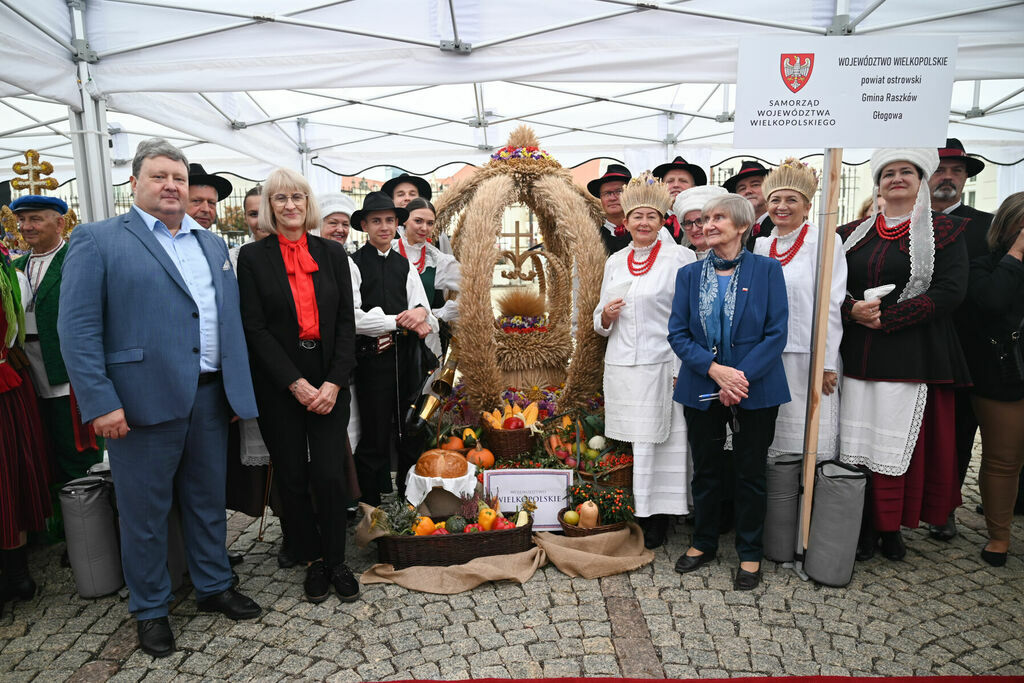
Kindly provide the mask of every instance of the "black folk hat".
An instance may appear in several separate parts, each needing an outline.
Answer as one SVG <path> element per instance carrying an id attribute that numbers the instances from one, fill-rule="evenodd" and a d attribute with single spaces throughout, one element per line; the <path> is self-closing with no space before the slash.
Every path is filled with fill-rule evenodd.
<path id="1" fill-rule="evenodd" d="M 963 144 L 957 138 L 948 138 L 944 147 L 938 149 L 939 161 L 954 159 L 963 161 L 966 167 L 967 177 L 972 177 L 978 174 L 984 169 L 985 165 L 983 161 L 974 157 L 968 156 L 965 151 Z"/>
<path id="2" fill-rule="evenodd" d="M 399 184 L 406 183 L 413 184 L 417 189 L 419 196 L 429 200 L 432 198 L 432 190 L 429 184 L 425 179 L 404 173 L 385 182 L 382 186 L 380 191 L 393 198 L 394 190 Z"/>
<path id="3" fill-rule="evenodd" d="M 222 201 L 231 194 L 233 188 L 231 183 L 226 179 L 217 175 L 207 173 L 201 164 L 195 163 L 190 163 L 188 171 L 189 186 L 200 185 L 212 186 L 217 191 L 218 197 L 218 201 Z"/>
<path id="4" fill-rule="evenodd" d="M 587 183 L 587 188 L 591 195 L 600 198 L 601 186 L 606 183 L 615 181 L 628 182 L 632 177 L 630 172 L 625 166 L 617 164 L 609 164 L 604 175 Z"/>
<path id="5" fill-rule="evenodd" d="M 672 170 L 683 170 L 689 172 L 693 178 L 695 186 L 707 185 L 707 176 L 704 170 L 697 165 L 688 163 L 682 156 L 676 156 L 673 161 L 662 164 L 658 166 L 652 171 L 652 175 L 657 178 L 663 180 L 665 175 Z"/>
<path id="6" fill-rule="evenodd" d="M 364 200 L 362 208 L 354 212 L 350 217 L 351 227 L 356 230 L 363 231 L 361 223 L 368 213 L 375 211 L 391 210 L 395 213 L 398 224 L 404 224 L 408 216 L 408 210 L 396 207 L 390 195 L 382 191 L 368 193 Z"/>
<path id="7" fill-rule="evenodd" d="M 765 176 L 770 172 L 767 168 L 757 161 L 748 160 L 742 162 L 739 172 L 727 179 L 722 185 L 729 193 L 735 193 L 737 184 L 745 178 L 757 176 Z"/>

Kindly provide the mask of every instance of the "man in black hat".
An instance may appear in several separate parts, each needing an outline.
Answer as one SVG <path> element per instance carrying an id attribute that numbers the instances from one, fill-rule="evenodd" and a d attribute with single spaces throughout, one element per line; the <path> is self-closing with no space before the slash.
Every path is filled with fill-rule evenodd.
<path id="1" fill-rule="evenodd" d="M 740 170 L 723 183 L 723 187 L 731 193 L 739 194 L 748 200 L 753 206 L 756 218 L 749 238 L 746 245 L 749 251 L 753 251 L 754 240 L 760 236 L 769 234 L 775 226 L 767 212 L 767 204 L 762 189 L 762 184 L 769 170 L 757 161 L 748 160 L 742 162 Z"/>
<path id="2" fill-rule="evenodd" d="M 933 211 L 970 219 L 965 228 L 969 259 L 985 255 L 988 251 L 986 240 L 987 233 L 993 218 L 993 214 L 981 211 L 962 203 L 962 194 L 967 179 L 976 176 L 985 168 L 984 161 L 967 155 L 961 142 L 954 138 L 948 138 L 945 147 L 939 149 L 939 165 L 928 181 L 931 194 L 931 207 Z"/>
<path id="3" fill-rule="evenodd" d="M 352 228 L 365 232 L 368 240 L 351 258 L 357 267 L 351 271 L 355 312 L 357 365 L 354 375 L 362 432 L 354 457 L 363 501 L 375 506 L 380 503 L 381 495 L 391 491 L 390 460 L 392 438 L 396 437 L 398 455 L 397 482 L 399 492 L 403 494 L 406 474 L 420 453 L 412 434 L 403 434 L 402 423 L 408 397 L 417 393 L 424 378 L 417 357 L 425 337 L 438 329 L 419 275 L 406 259 L 391 247 L 398 225 L 408 217 L 408 212 L 394 203 L 389 195 L 382 191 L 368 194 L 361 209 L 351 215 Z"/>
<path id="4" fill-rule="evenodd" d="M 217 219 L 216 208 L 217 203 L 230 195 L 232 191 L 232 184 L 226 179 L 213 174 L 208 174 L 199 163 L 190 163 L 188 175 L 189 187 L 189 198 L 186 213 L 205 229 L 210 229 Z"/>
<path id="5" fill-rule="evenodd" d="M 676 156 L 673 161 L 659 165 L 652 171 L 652 175 L 665 183 L 673 200 L 684 190 L 697 186 L 707 185 L 707 175 L 698 165 L 688 163 L 682 156 Z M 665 227 L 671 234 L 676 243 L 682 243 L 685 234 L 679 221 L 672 210 L 668 211 L 665 223 Z"/>
<path id="6" fill-rule="evenodd" d="M 625 215 L 621 203 L 621 197 L 622 189 L 632 176 L 627 167 L 617 164 L 609 164 L 603 176 L 588 182 L 587 188 L 591 195 L 599 199 L 605 214 L 605 220 L 600 234 L 608 255 L 612 254 L 628 245 L 632 239 L 624 226 Z"/>
<path id="7" fill-rule="evenodd" d="M 944 147 L 938 149 L 939 166 L 928 180 L 931 197 L 931 210 L 968 219 L 965 228 L 965 237 L 969 260 L 984 255 L 989 251 L 986 239 L 993 215 L 962 203 L 962 194 L 967 179 L 976 176 L 986 166 L 982 160 L 968 156 L 961 141 L 955 138 L 948 138 Z M 955 436 L 959 470 L 959 482 L 963 486 L 969 466 L 978 425 L 971 402 L 969 389 L 957 389 L 955 399 Z M 931 537 L 941 540 L 952 540 L 957 534 L 954 510 L 950 514 L 945 525 L 931 527 Z M 967 326 L 971 325 L 971 319 L 965 302 L 954 314 L 954 320 L 961 338 L 968 333 Z"/>

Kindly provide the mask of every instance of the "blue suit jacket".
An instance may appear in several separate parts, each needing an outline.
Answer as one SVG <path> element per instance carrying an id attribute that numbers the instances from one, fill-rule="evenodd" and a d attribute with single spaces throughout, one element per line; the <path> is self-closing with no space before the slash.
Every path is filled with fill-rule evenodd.
<path id="1" fill-rule="evenodd" d="M 787 341 L 788 327 L 788 304 L 782 267 L 773 259 L 748 253 L 740 270 L 736 303 L 731 331 L 731 351 L 734 367 L 743 372 L 749 382 L 748 397 L 738 405 L 750 410 L 780 405 L 791 400 L 781 357 Z M 703 261 L 680 268 L 677 276 L 668 336 L 669 343 L 682 361 L 674 394 L 674 400 L 686 406 L 706 411 L 711 403 L 697 401 L 699 395 L 717 392 L 719 387 L 706 375 L 715 356 L 711 351 L 699 317 L 699 288 Z"/>
<path id="2" fill-rule="evenodd" d="M 58 326 L 61 348 L 84 422 L 123 407 L 129 427 L 151 425 L 190 416 L 200 374 L 200 331 L 198 309 L 174 263 L 134 209 L 120 216 L 75 228 L 63 267 Z M 207 259 L 215 287 L 220 339 L 220 361 L 226 395 L 233 412 L 243 418 L 254 418 L 257 413 L 240 313 L 238 288 L 224 241 L 207 230 L 199 229 L 194 232 Z"/>

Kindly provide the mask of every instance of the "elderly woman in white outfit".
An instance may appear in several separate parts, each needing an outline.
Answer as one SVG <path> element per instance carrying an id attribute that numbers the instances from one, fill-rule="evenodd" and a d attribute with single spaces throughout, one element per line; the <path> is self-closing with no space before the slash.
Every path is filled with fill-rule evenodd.
<path id="1" fill-rule="evenodd" d="M 804 431 L 814 313 L 814 299 L 820 229 L 807 220 L 818 182 L 815 172 L 797 159 L 789 158 L 768 174 L 762 186 L 768 205 L 768 213 L 775 226 L 770 235 L 755 242 L 754 253 L 776 259 L 782 265 L 789 307 L 788 339 L 782 357 L 792 400 L 780 406 L 776 423 L 774 440 L 768 450 L 768 458 L 803 452 Z M 839 404 L 838 379 L 840 368 L 839 350 L 843 332 L 841 307 L 845 298 L 847 285 L 847 265 L 839 237 L 833 254 L 828 324 L 819 423 L 818 461 L 836 457 L 838 445 Z"/>
<path id="2" fill-rule="evenodd" d="M 670 516 L 689 513 L 689 475 L 687 434 L 682 406 L 671 399 L 679 362 L 667 341 L 668 318 L 671 312 L 676 272 L 696 260 L 691 250 L 676 244 L 667 231 L 660 230 L 672 200 L 665 185 L 647 173 L 631 180 L 623 190 L 621 200 L 626 214 L 625 227 L 633 239 L 630 245 L 611 255 L 606 262 L 600 300 L 594 314 L 594 331 L 609 338 L 605 355 L 604 389 L 605 395 L 605 434 L 611 438 L 632 443 L 634 459 L 634 493 L 637 517 L 645 518 L 645 545 L 651 549 L 664 543 Z"/>
<path id="3" fill-rule="evenodd" d="M 673 210 L 679 221 L 684 233 L 684 239 L 681 244 L 693 250 L 697 260 L 702 260 L 706 255 L 708 251 L 703 230 L 704 221 L 702 211 L 705 204 L 711 199 L 729 193 L 724 187 L 704 185 L 686 189 L 679 193 L 674 200 Z"/>

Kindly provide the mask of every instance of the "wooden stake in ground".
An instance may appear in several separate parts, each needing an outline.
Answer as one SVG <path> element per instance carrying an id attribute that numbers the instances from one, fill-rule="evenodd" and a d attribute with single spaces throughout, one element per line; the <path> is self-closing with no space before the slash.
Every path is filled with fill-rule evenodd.
<path id="1" fill-rule="evenodd" d="M 820 230 L 814 310 L 815 314 L 812 335 L 810 376 L 808 389 L 804 440 L 800 538 L 803 551 L 808 547 L 809 532 L 819 435 L 819 420 L 832 280 L 832 267 L 838 219 L 838 203 L 842 158 L 842 148 L 826 148 L 822 175 L 823 183 L 820 202 L 818 226 Z"/>

